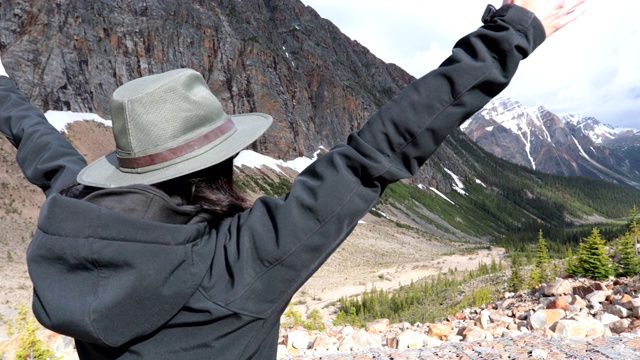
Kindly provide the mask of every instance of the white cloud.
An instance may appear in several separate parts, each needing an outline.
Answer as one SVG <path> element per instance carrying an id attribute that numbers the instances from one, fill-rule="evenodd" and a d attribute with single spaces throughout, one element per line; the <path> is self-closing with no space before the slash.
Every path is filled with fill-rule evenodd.
<path id="1" fill-rule="evenodd" d="M 601 121 L 615 126 L 640 127 L 640 45 L 640 27 L 637 23 L 640 16 L 640 0 L 622 0 L 612 3 L 605 0 L 588 0 L 589 10 L 580 19 L 552 36 L 533 54 L 521 64 L 518 73 L 504 94 L 529 106 L 542 105 L 559 114 L 570 112 L 596 117 Z M 480 17 L 487 2 L 468 0 L 434 2 L 421 0 L 302 0 L 322 16 L 334 22 L 345 34 L 361 43 L 384 61 L 394 63 L 418 77 L 436 67 L 449 53 L 455 41 L 480 25 Z M 489 1 L 498 7 L 502 1 Z"/>

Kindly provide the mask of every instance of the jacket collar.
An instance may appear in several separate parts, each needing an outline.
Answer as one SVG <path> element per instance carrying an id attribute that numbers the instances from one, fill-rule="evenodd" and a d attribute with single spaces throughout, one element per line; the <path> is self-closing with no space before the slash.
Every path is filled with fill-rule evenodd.
<path id="1" fill-rule="evenodd" d="M 159 222 L 170 224 L 188 224 L 200 222 L 205 222 L 209 219 L 206 214 L 202 213 L 200 206 L 186 205 L 182 204 L 180 199 L 176 197 L 170 197 L 162 191 L 152 186 L 146 185 L 129 185 L 129 186 L 98 190 L 90 194 L 84 198 L 85 201 L 143 220 Z"/>

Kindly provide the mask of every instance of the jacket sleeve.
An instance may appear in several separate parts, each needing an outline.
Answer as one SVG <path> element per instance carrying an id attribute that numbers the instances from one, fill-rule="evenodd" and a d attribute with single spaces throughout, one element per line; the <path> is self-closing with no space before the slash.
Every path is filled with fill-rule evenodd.
<path id="1" fill-rule="evenodd" d="M 29 102 L 23 94 L 19 92 L 14 82 L 6 76 L 0 76 L 0 130 L 17 150 L 17 163 L 28 180 L 42 189 L 47 197 L 58 192 L 76 181 L 77 174 L 86 164 L 85 160 L 76 150 L 46 119 L 43 113 Z"/>
<path id="2" fill-rule="evenodd" d="M 261 197 L 249 211 L 229 221 L 218 235 L 219 246 L 207 281 L 213 299 L 238 312 L 259 316 L 283 309 L 297 289 L 313 274 L 350 233 L 360 219 L 375 203 L 388 183 L 412 176 L 449 134 L 507 86 L 521 60 L 528 56 L 545 38 L 544 28 L 534 14 L 520 7 L 510 6 L 478 30 L 459 40 L 449 58 L 438 68 L 408 86 L 395 98 L 373 115 L 362 129 L 349 137 L 347 144 L 338 145 L 316 161 L 298 176 L 289 194 L 279 199 Z"/>

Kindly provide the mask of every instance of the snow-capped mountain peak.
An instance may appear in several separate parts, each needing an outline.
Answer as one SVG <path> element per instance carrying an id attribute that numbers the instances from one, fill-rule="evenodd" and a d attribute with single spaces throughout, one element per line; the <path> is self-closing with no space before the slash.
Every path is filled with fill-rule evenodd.
<path id="1" fill-rule="evenodd" d="M 609 125 L 600 123 L 598 120 L 592 117 L 584 117 L 579 114 L 565 114 L 560 118 L 565 122 L 573 125 L 581 129 L 583 133 L 593 140 L 594 143 L 601 144 L 605 141 L 616 137 L 619 131 Z"/>
<path id="2" fill-rule="evenodd" d="M 636 186 L 640 181 L 640 169 L 636 165 L 640 160 L 640 139 L 638 130 L 617 128 L 601 123 L 595 118 L 578 114 L 566 114 L 559 116 L 542 106 L 536 107 L 529 107 L 503 96 L 493 100 L 469 119 L 462 129 L 472 139 L 486 150 L 501 158 L 536 170 L 565 175 L 582 175 L 607 179 Z"/>

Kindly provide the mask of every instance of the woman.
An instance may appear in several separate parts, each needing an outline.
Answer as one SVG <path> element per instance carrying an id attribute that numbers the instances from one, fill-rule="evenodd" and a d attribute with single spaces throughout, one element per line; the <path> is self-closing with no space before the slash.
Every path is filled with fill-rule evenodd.
<path id="1" fill-rule="evenodd" d="M 18 149 L 17 161 L 30 181 L 42 188 L 47 197 L 26 259 L 34 286 L 33 312 L 44 326 L 75 338 L 79 356 L 84 359 L 275 359 L 280 316 L 296 291 L 324 262 L 375 203 L 388 183 L 412 176 L 453 130 L 503 89 L 514 74 L 518 64 L 549 36 L 577 17 L 583 0 L 506 0 L 499 10 L 489 7 L 483 18 L 484 26 L 460 40 L 443 66 L 414 82 L 371 117 L 365 126 L 299 174 L 289 194 L 279 198 L 261 197 L 249 209 L 231 187 L 232 157 L 266 130 L 272 119 L 266 114 L 226 115 L 198 72 L 183 69 L 136 79 L 116 89 L 110 105 L 117 150 L 88 166 L 79 154 L 16 89 L 0 66 L 0 84 L 0 130 Z"/>

